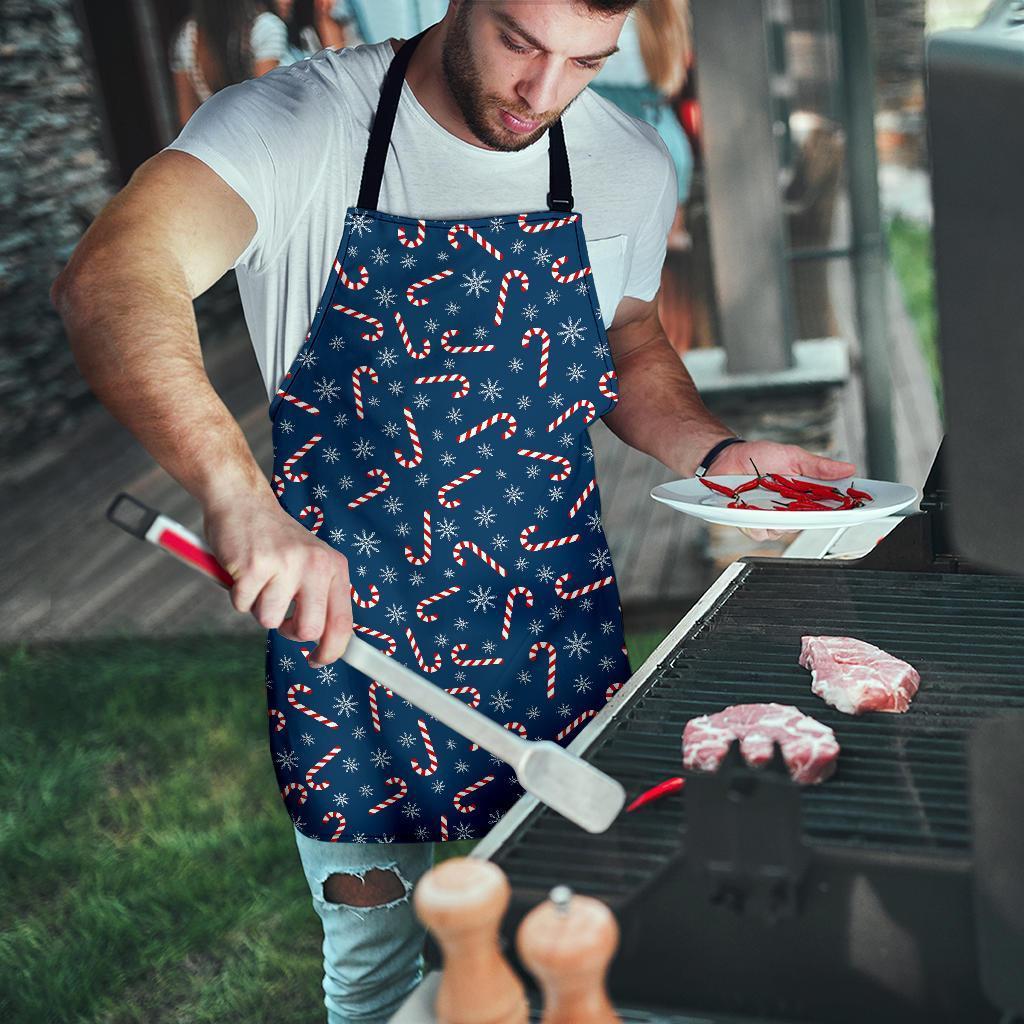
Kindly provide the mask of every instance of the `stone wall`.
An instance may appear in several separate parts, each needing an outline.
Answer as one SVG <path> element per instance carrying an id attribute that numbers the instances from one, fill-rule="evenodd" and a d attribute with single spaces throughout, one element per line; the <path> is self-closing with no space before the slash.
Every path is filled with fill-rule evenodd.
<path id="1" fill-rule="evenodd" d="M 113 192 L 109 165 L 104 155 L 100 123 L 80 32 L 72 16 L 70 0 L 0 0 L 0 299 L 0 458 L 6 461 L 37 442 L 71 429 L 94 400 L 75 366 L 59 320 L 49 303 L 48 288 L 90 221 Z"/>

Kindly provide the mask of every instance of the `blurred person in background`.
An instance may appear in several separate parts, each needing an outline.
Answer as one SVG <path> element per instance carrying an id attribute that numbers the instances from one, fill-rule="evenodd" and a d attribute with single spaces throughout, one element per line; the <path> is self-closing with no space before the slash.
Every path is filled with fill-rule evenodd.
<path id="1" fill-rule="evenodd" d="M 313 55 L 325 48 L 340 49 L 352 43 L 348 25 L 351 19 L 343 0 L 275 0 L 274 6 L 277 14 L 287 27 L 288 57 L 283 63 L 293 63 Z"/>
<path id="2" fill-rule="evenodd" d="M 282 20 L 255 0 L 193 0 L 191 14 L 179 28 L 172 43 L 170 61 L 176 96 L 179 125 L 183 126 L 199 106 L 214 94 L 227 86 L 262 75 L 280 65 L 290 63 L 288 55 L 288 29 Z"/>

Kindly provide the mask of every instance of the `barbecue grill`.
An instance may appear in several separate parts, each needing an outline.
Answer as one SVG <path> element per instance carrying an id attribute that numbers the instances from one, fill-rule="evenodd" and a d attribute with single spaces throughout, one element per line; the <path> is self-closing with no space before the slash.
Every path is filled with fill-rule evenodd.
<path id="1" fill-rule="evenodd" d="M 621 943 L 607 979 L 616 1008 L 625 1022 L 1009 1022 L 1024 1018 L 1024 572 L 1019 516 L 987 518 L 978 495 L 988 501 L 1006 499 L 995 483 L 1008 471 L 1005 451 L 1020 452 L 1024 338 L 1018 311 L 991 312 L 993 290 L 1003 297 L 1010 274 L 1024 264 L 1024 123 L 1005 118 L 1024 96 L 1024 3 L 1006 3 L 993 10 L 980 30 L 933 39 L 928 61 L 932 153 L 958 171 L 935 174 L 937 264 L 950 437 L 942 444 L 922 494 L 921 509 L 905 518 L 867 557 L 851 562 L 745 559 L 731 566 L 569 748 L 624 784 L 630 799 L 663 778 L 681 774 L 681 734 L 687 719 L 745 702 L 789 703 L 834 729 L 842 748 L 835 776 L 817 787 L 791 784 L 778 751 L 766 769 L 748 769 L 734 747 L 716 774 L 689 773 L 684 791 L 624 815 L 605 834 L 589 835 L 525 796 L 473 852 L 491 858 L 509 877 L 513 899 L 503 924 L 504 951 L 529 985 L 512 941 L 523 916 L 558 884 L 604 900 L 619 919 Z M 908 714 L 844 716 L 810 693 L 809 674 L 797 664 L 802 634 L 854 635 L 918 667 L 923 682 Z M 998 263 L 976 225 L 1003 221 L 1001 289 L 992 287 Z M 1012 433 L 1000 450 L 999 405 L 1013 396 Z M 989 172 L 1013 185 L 1007 191 L 986 189 Z M 971 111 L 971 143 L 964 147 L 965 111 Z M 993 316 L 999 330 L 978 331 L 977 325 Z"/>

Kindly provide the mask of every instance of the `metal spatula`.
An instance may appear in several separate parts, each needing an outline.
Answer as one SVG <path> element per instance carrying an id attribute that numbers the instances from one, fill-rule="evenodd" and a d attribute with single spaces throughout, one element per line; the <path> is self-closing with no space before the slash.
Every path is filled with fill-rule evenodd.
<path id="1" fill-rule="evenodd" d="M 623 785 L 551 741 L 528 741 L 499 725 L 357 637 L 352 636 L 341 659 L 359 671 L 380 682 L 433 717 L 513 767 L 523 789 L 591 834 L 605 832 L 617 816 L 626 800 Z M 175 521 L 122 492 L 107 509 L 108 519 L 134 536 L 149 541 L 229 589 L 233 584 L 232 578 L 218 562 L 204 541 Z"/>

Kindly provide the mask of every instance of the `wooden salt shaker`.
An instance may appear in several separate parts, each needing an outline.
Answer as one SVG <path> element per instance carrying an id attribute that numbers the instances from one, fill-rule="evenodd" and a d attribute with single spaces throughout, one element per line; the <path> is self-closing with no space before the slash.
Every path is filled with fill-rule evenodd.
<path id="1" fill-rule="evenodd" d="M 523 963 L 537 979 L 544 995 L 543 1024 L 621 1024 L 609 999 L 605 987 L 606 970 L 618 946 L 619 930 L 613 914 L 604 903 L 591 897 L 573 894 L 567 886 L 557 886 L 551 892 L 549 898 L 525 915 L 517 934 L 517 949 Z"/>
<path id="2" fill-rule="evenodd" d="M 443 970 L 437 993 L 435 1009 L 437 1024 L 527 1024 L 529 1009 L 523 985 L 502 954 L 498 941 L 499 925 L 510 901 L 511 888 L 502 870 L 490 862 L 473 858 L 453 858 L 443 862 L 426 873 L 415 887 L 413 902 L 418 917 L 434 935 L 443 953 Z"/>

